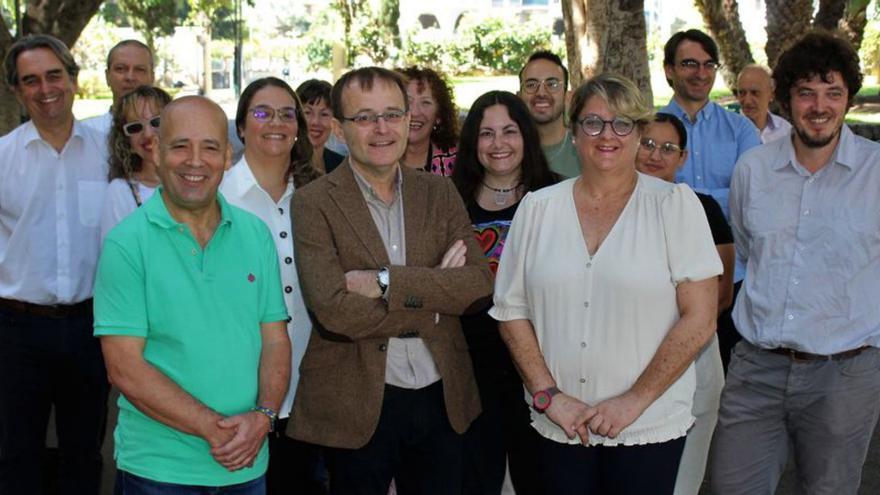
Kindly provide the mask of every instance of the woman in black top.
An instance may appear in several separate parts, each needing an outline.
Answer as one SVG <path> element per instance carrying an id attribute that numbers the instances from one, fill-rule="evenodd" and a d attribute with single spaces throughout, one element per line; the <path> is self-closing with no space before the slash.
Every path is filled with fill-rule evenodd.
<path id="1" fill-rule="evenodd" d="M 692 411 L 697 420 L 688 434 L 677 477 L 675 493 L 697 493 L 702 482 L 711 438 L 717 418 L 720 396 L 724 381 L 717 335 L 713 337 L 696 358 L 697 384 Z M 673 183 L 677 171 L 687 159 L 687 136 L 685 127 L 678 118 L 670 114 L 658 113 L 642 137 L 636 163 L 638 171 Z M 719 205 L 711 196 L 697 193 L 705 212 L 724 271 L 719 280 L 718 297 L 718 310 L 719 314 L 731 305 L 733 294 L 733 279 L 735 256 L 732 233 Z"/>
<path id="2" fill-rule="evenodd" d="M 481 96 L 474 103 L 463 125 L 458 150 L 458 159 L 452 178 L 462 196 L 474 225 L 475 235 L 495 273 L 512 219 L 523 195 L 558 181 L 558 177 L 550 171 L 540 145 L 539 135 L 524 103 L 514 94 L 503 91 L 492 91 Z M 525 400 L 522 382 L 498 333 L 498 323 L 487 314 L 487 309 L 479 313 L 462 317 L 462 324 L 469 347 L 483 408 L 483 414 L 475 420 L 465 437 L 464 494 L 500 494 L 508 460 L 513 484 L 518 495 L 542 493 L 538 481 L 534 442 L 536 432 L 531 429 L 528 406 Z"/>

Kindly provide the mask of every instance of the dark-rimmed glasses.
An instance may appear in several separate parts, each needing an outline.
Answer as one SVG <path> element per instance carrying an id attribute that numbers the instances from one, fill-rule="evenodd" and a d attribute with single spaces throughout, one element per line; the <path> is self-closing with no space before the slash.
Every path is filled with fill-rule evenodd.
<path id="1" fill-rule="evenodd" d="M 377 124 L 380 118 L 388 124 L 397 124 L 401 122 L 408 113 L 406 110 L 390 110 L 382 113 L 368 112 L 359 113 L 351 117 L 343 117 L 341 121 L 349 121 L 360 127 L 368 127 Z"/>
<path id="2" fill-rule="evenodd" d="M 679 65 L 684 69 L 693 71 L 698 70 L 701 66 L 707 70 L 712 72 L 716 71 L 721 68 L 721 64 L 715 61 L 708 61 L 701 63 L 694 59 L 689 59 L 680 60 Z"/>
<path id="3" fill-rule="evenodd" d="M 297 110 L 293 107 L 284 107 L 276 109 L 263 105 L 259 105 L 249 110 L 249 111 L 255 120 L 262 123 L 271 122 L 275 117 L 277 115 L 280 121 L 285 123 L 296 122 Z"/>
<path id="4" fill-rule="evenodd" d="M 648 153 L 649 157 L 656 150 L 660 150 L 660 155 L 664 158 L 673 158 L 681 155 L 683 151 L 679 145 L 669 142 L 658 144 L 654 139 L 645 137 L 640 140 L 640 145 L 643 150 Z"/>
<path id="5" fill-rule="evenodd" d="M 594 137 L 598 136 L 604 132 L 606 124 L 610 124 L 611 129 L 616 136 L 624 137 L 632 133 L 635 127 L 635 121 L 627 117 L 622 116 L 618 116 L 611 120 L 604 120 L 596 114 L 588 114 L 582 119 L 578 121 L 581 128 L 584 133 L 589 136 Z"/>
<path id="6" fill-rule="evenodd" d="M 148 124 L 154 129 L 158 129 L 160 125 L 160 116 L 156 116 L 152 118 L 147 120 L 130 122 L 122 126 L 123 133 L 127 136 L 131 136 L 143 132 L 145 129 L 146 124 Z"/>
<path id="7" fill-rule="evenodd" d="M 544 86 L 549 93 L 557 93 L 563 89 L 563 81 L 557 78 L 548 78 L 543 80 L 531 79 L 526 80 L 522 85 L 522 90 L 528 94 L 533 94 L 537 93 L 542 85 Z"/>

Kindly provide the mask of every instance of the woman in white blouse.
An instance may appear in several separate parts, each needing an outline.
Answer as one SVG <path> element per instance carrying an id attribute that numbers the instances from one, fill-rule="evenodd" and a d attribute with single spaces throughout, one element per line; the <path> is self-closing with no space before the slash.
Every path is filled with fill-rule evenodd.
<path id="1" fill-rule="evenodd" d="M 299 377 L 299 368 L 311 330 L 311 323 L 305 308 L 294 262 L 293 237 L 289 206 L 294 190 L 320 175 L 310 164 L 312 146 L 308 138 L 308 128 L 300 101 L 291 87 L 280 78 L 266 77 L 254 81 L 245 88 L 239 100 L 235 119 L 238 136 L 244 144 L 244 154 L 240 161 L 231 168 L 224 178 L 220 190 L 227 201 L 260 217 L 267 225 L 272 233 L 278 254 L 285 300 L 289 315 L 287 330 L 292 343 L 292 369 L 290 386 L 278 414 L 279 421 L 269 438 L 270 462 L 267 474 L 268 491 L 274 493 L 287 493 L 311 483 L 311 473 L 317 454 L 315 448 L 286 437 L 284 433 Z"/>
<path id="2" fill-rule="evenodd" d="M 540 470 L 547 493 L 672 494 L 686 433 L 694 421 L 691 411 L 695 382 L 692 360 L 715 330 L 717 277 L 723 271 L 700 202 L 686 184 L 672 184 L 638 173 L 634 167 L 641 134 L 652 113 L 632 81 L 606 73 L 589 80 L 574 93 L 570 121 L 582 175 L 525 196 L 516 212 L 498 270 L 492 316 L 502 322 L 500 329 L 532 399 L 532 424 L 540 435 Z"/>
<path id="3" fill-rule="evenodd" d="M 163 90 L 152 86 L 141 86 L 121 98 L 112 108 L 112 124 L 108 138 L 109 150 L 109 185 L 105 196 L 100 225 L 100 231 L 102 240 L 113 227 L 151 197 L 159 182 L 153 155 L 153 148 L 157 146 L 158 130 L 161 110 L 171 101 L 171 97 Z"/>

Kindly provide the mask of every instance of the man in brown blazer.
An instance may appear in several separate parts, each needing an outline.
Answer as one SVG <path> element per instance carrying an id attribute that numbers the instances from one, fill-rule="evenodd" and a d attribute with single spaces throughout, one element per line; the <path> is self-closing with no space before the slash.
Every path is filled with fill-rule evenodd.
<path id="1" fill-rule="evenodd" d="M 351 155 L 335 171 L 298 191 L 292 200 L 296 260 L 305 301 L 315 325 L 301 368 L 301 377 L 288 431 L 293 438 L 325 446 L 332 494 L 386 494 L 392 476 L 401 494 L 460 494 L 461 472 L 461 435 L 481 410 L 472 370 L 458 315 L 486 300 L 493 290 L 490 271 L 474 238 L 467 212 L 451 180 L 400 166 L 407 140 L 409 117 L 404 81 L 394 72 L 374 67 L 350 71 L 334 85 L 331 96 L 336 134 L 347 143 Z"/>

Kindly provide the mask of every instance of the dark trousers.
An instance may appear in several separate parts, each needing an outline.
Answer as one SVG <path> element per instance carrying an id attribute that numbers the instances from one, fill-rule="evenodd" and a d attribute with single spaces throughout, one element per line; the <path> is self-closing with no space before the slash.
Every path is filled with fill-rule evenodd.
<path id="1" fill-rule="evenodd" d="M 719 351 L 721 356 L 723 369 L 726 376 L 731 357 L 731 352 L 734 347 L 742 338 L 735 326 L 732 317 L 732 313 L 737 297 L 742 285 L 742 281 L 734 283 L 733 299 L 734 303 L 726 310 L 719 315 L 717 322 L 717 333 L 719 341 Z"/>
<path id="2" fill-rule="evenodd" d="M 266 483 L 265 476 L 261 476 L 253 480 L 233 485 L 223 486 L 202 486 L 186 485 L 160 482 L 137 476 L 121 470 L 116 475 L 114 495 L 266 495 Z"/>
<path id="3" fill-rule="evenodd" d="M 472 424 L 464 437 L 464 495 L 500 495 L 508 463 L 512 483 L 517 495 L 543 494 L 538 473 L 537 433 L 530 425 L 530 407 L 525 403 L 522 381 L 512 367 L 508 370 L 474 368 L 479 389 L 483 412 Z"/>
<path id="4" fill-rule="evenodd" d="M 290 438 L 284 434 L 289 419 L 285 418 L 276 423 L 276 432 L 269 435 L 269 463 L 266 477 L 267 495 L 287 495 L 295 493 L 299 495 L 326 495 L 326 472 L 318 446 Z"/>
<path id="5" fill-rule="evenodd" d="M 422 389 L 412 390 L 386 385 L 380 418 L 375 433 L 364 447 L 357 449 L 325 448 L 325 455 L 328 465 L 331 495 L 387 495 L 392 477 L 396 480 L 397 492 L 401 495 L 457 495 L 461 492 L 462 448 L 462 436 L 456 433 L 448 422 L 441 381 Z"/>
<path id="6" fill-rule="evenodd" d="M 544 493 L 558 495 L 645 495 L 669 495 L 673 493 L 679 464 L 685 443 L 685 437 L 661 443 L 631 446 L 617 446 L 611 447 L 599 446 L 585 447 L 579 444 L 572 445 L 559 443 L 542 437 L 539 441 Z"/>
<path id="7" fill-rule="evenodd" d="M 59 494 L 83 495 L 98 494 L 101 468 L 100 448 L 106 423 L 106 404 L 109 387 L 98 339 L 92 337 L 92 316 L 75 316 L 63 318 L 40 317 L 0 310 L 0 493 L 17 495 L 42 494 L 46 487 L 55 488 Z M 54 404 L 59 458 L 58 472 L 47 477 L 43 469 L 48 420 Z"/>

